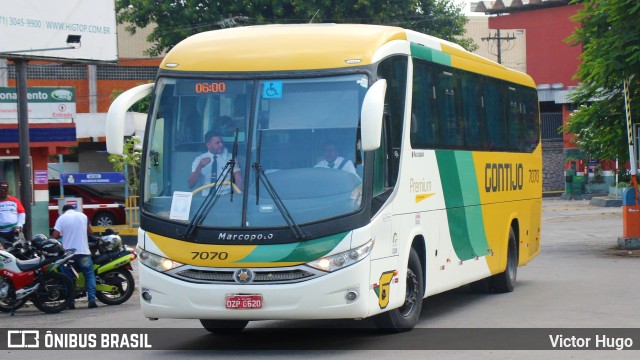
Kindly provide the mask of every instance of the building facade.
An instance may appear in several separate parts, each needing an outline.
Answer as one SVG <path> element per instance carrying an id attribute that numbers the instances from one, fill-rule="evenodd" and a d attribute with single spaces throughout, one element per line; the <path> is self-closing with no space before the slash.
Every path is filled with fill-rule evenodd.
<path id="1" fill-rule="evenodd" d="M 0 119 L 0 178 L 10 183 L 10 194 L 20 195 L 20 173 L 26 169 L 31 169 L 33 203 L 31 209 L 32 234 L 41 233 L 48 233 L 48 214 L 49 198 L 48 183 L 50 163 L 58 161 L 60 155 L 68 157 L 72 152 L 77 160 L 79 172 L 113 171 L 107 159 L 104 140 L 104 119 L 116 92 L 126 90 L 140 84 L 154 80 L 161 58 L 148 58 L 144 53 L 148 45 L 146 38 L 151 29 L 143 29 L 132 35 L 125 31 L 125 25 L 118 25 L 118 39 L 119 63 L 95 65 L 58 63 L 31 61 L 27 64 L 27 84 L 29 88 L 36 87 L 71 87 L 75 89 L 75 112 L 72 117 L 61 119 L 34 119 L 30 117 L 29 121 L 31 166 L 27 167 L 19 162 L 19 149 L 17 117 Z M 0 65 L 0 87 L 16 87 L 16 70 L 11 61 L 1 60 Z M 131 128 L 130 135 L 134 135 L 135 129 Z"/>

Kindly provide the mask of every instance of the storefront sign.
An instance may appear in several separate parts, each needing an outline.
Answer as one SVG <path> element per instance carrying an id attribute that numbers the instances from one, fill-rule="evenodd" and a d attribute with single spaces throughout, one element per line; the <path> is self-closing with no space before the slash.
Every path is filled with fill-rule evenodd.
<path id="1" fill-rule="evenodd" d="M 97 172 L 95 173 L 79 173 L 61 174 L 60 178 L 63 185 L 67 185 L 78 184 L 82 185 L 113 184 L 126 184 L 125 178 L 123 173 L 117 172 Z"/>
<path id="2" fill-rule="evenodd" d="M 27 92 L 29 121 L 36 120 L 47 120 L 47 122 L 70 122 L 75 115 L 76 111 L 75 87 L 29 87 Z M 15 87 L 0 87 L 0 120 L 10 120 L 17 123 L 17 96 Z"/>

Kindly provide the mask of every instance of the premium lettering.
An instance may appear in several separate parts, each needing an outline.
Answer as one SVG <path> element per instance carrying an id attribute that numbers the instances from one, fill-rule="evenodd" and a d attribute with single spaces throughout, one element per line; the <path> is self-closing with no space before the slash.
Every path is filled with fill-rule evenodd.
<path id="1" fill-rule="evenodd" d="M 414 180 L 412 177 L 409 182 L 410 190 L 410 191 L 415 193 L 430 192 L 431 190 L 431 181 L 421 180 Z"/>

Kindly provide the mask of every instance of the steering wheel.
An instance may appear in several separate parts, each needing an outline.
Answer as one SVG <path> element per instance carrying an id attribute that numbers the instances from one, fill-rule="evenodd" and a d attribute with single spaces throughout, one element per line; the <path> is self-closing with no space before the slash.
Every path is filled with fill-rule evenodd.
<path id="1" fill-rule="evenodd" d="M 232 183 L 229 181 L 222 181 L 224 182 L 214 183 L 210 183 L 199 187 L 192 191 L 192 195 L 194 195 L 202 191 L 203 190 L 216 186 L 227 186 L 231 185 L 235 193 L 240 194 L 241 192 L 240 188 L 234 183 Z"/>

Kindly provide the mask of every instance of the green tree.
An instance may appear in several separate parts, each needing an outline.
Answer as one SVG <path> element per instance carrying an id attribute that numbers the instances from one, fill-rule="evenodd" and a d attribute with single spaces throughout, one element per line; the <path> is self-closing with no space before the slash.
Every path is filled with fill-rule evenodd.
<path id="1" fill-rule="evenodd" d="M 623 161 L 628 160 L 628 149 L 626 119 L 623 89 L 623 80 L 629 80 L 631 103 L 631 111 L 633 119 L 637 119 L 640 100 L 640 27 L 636 26 L 640 12 L 640 3 L 636 0 L 575 0 L 571 3 L 581 3 L 583 7 L 572 19 L 580 25 L 566 41 L 583 48 L 580 65 L 576 77 L 581 80 L 581 84 L 573 95 L 573 101 L 580 105 L 568 121 L 566 129 L 576 135 L 579 147 L 597 158 L 618 158 Z"/>
<path id="2" fill-rule="evenodd" d="M 108 156 L 108 160 L 112 165 L 114 170 L 118 172 L 124 172 L 126 166 L 128 176 L 126 180 L 130 191 L 130 196 L 134 196 L 139 193 L 140 179 L 141 152 L 140 141 L 138 137 L 134 136 L 126 140 L 123 147 L 123 155 L 118 155 L 112 154 Z"/>
<path id="3" fill-rule="evenodd" d="M 468 20 L 462 11 L 462 4 L 449 0 L 287 0 L 248 0 L 226 1 L 196 0 L 115 0 L 119 23 L 128 23 L 127 30 L 133 34 L 138 29 L 155 24 L 156 26 L 147 39 L 153 46 L 145 51 L 152 56 L 157 56 L 171 49 L 175 44 L 189 36 L 200 32 L 235 26 L 276 23 L 329 23 L 359 23 L 392 25 L 404 27 L 458 43 L 470 51 L 476 50 L 477 46 L 472 39 L 464 37 L 465 31 L 464 27 Z"/>

